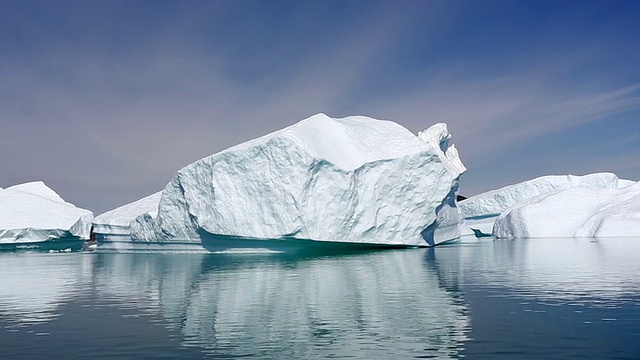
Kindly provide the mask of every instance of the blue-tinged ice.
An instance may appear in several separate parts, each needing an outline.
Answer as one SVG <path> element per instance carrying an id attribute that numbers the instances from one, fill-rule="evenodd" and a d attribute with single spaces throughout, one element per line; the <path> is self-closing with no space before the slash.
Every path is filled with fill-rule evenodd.
<path id="1" fill-rule="evenodd" d="M 449 143 L 450 136 L 445 124 L 437 124 L 416 135 L 396 123 L 359 116 L 336 119 L 318 114 L 289 127 L 233 147 L 195 162 L 180 170 L 162 192 L 156 213 L 147 209 L 128 224 L 133 241 L 160 242 L 201 242 L 204 237 L 217 236 L 259 239 L 306 240 L 391 245 L 428 246 L 460 237 L 462 218 L 454 200 L 460 176 L 465 170 L 454 146 Z"/>

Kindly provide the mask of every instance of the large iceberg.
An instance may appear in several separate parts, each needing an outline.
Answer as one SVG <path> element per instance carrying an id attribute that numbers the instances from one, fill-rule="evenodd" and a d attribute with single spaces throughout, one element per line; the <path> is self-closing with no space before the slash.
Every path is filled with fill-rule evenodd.
<path id="1" fill-rule="evenodd" d="M 359 116 L 336 119 L 318 114 L 289 127 L 233 147 L 190 164 L 179 171 L 163 191 L 156 216 L 145 213 L 130 223 L 132 240 L 136 241 L 157 242 L 199 242 L 212 235 L 218 238 L 293 239 L 393 245 L 428 246 L 459 237 L 462 220 L 455 201 L 460 176 L 465 170 L 454 146 L 449 144 L 450 137 L 445 124 L 437 124 L 416 135 L 396 123 Z"/>
<path id="2" fill-rule="evenodd" d="M 544 176 L 480 194 L 461 201 L 458 205 L 465 219 L 465 223 L 479 235 L 492 235 L 495 220 L 507 209 L 524 201 L 559 190 L 579 187 L 594 190 L 623 188 L 635 183 L 633 181 L 620 179 L 614 173 L 596 173 L 582 176 L 562 175 Z"/>
<path id="3" fill-rule="evenodd" d="M 640 237 L 640 182 L 621 188 L 599 189 L 580 187 L 575 187 L 553 191 L 546 194 L 523 201 L 508 209 L 496 219 L 493 230 L 494 236 L 501 238 L 579 237 L 622 237 L 631 236 Z"/>
<path id="4" fill-rule="evenodd" d="M 91 211 L 78 208 L 72 204 L 64 201 L 59 195 L 40 181 L 37 181 L 13 186 L 5 189 L 0 189 L 0 244 L 33 243 L 62 239 L 74 238 L 89 239 L 91 224 L 93 216 Z"/>

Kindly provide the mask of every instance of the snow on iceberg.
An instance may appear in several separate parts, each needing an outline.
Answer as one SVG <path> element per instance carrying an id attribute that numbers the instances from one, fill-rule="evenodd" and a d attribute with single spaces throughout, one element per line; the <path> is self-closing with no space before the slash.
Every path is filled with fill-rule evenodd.
<path id="1" fill-rule="evenodd" d="M 428 246 L 459 237 L 462 221 L 455 199 L 460 175 L 465 171 L 454 146 L 449 144 L 450 137 L 445 124 L 438 124 L 416 135 L 396 123 L 361 116 L 333 119 L 323 114 L 318 114 L 289 127 L 233 147 L 195 162 L 180 170 L 163 191 L 156 218 L 148 214 L 137 217 L 131 224 L 131 233 L 133 241 L 175 241 L 198 242 L 210 235 L 265 239 L 294 239 L 399 245 Z"/>
<path id="2" fill-rule="evenodd" d="M 61 197 L 41 181 L 37 181 L 13 186 L 5 189 L 0 189 L 0 244 L 29 243 L 46 241 L 72 237 L 88 239 L 93 215 L 91 211 L 75 207 L 74 205 L 64 201 Z"/>
<path id="3" fill-rule="evenodd" d="M 146 214 L 151 217 L 155 217 L 162 192 L 157 192 L 153 194 L 131 203 L 117 208 L 97 216 L 93 220 L 93 230 L 99 240 L 113 240 L 119 237 L 130 237 L 130 226 L 132 221 L 138 216 Z"/>
<path id="4" fill-rule="evenodd" d="M 576 187 L 591 189 L 609 189 L 626 187 L 635 183 L 632 181 L 620 179 L 613 173 L 597 173 L 581 176 L 561 175 L 544 176 L 480 194 L 462 201 L 458 205 L 465 219 L 465 223 L 479 235 L 492 235 L 494 222 L 505 210 L 523 201 L 558 190 Z"/>
<path id="5" fill-rule="evenodd" d="M 640 236 L 640 182 L 623 188 L 601 189 L 575 187 L 553 191 L 546 194 L 523 201 L 508 209 L 496 219 L 493 232 L 495 237 L 504 238 L 579 237 L 613 237 Z"/>

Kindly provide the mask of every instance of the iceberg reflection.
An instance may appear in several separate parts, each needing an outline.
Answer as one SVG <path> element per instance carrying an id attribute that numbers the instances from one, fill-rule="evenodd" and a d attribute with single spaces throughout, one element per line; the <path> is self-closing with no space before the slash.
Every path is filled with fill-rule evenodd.
<path id="1" fill-rule="evenodd" d="M 2 287 L 0 294 L 0 315 L 15 323 L 24 325 L 49 321 L 58 316 L 58 308 L 78 294 L 78 289 L 82 287 L 80 283 L 89 283 L 91 279 L 91 256 L 86 256 L 75 254 L 3 254 L 0 260 L 0 283 Z"/>
<path id="2" fill-rule="evenodd" d="M 465 303 L 460 296 L 444 289 L 437 272 L 424 265 L 424 250 L 368 252 L 348 255 L 327 256 L 283 255 L 192 255 L 97 254 L 100 271 L 95 271 L 97 287 L 110 296 L 121 297 L 125 303 L 132 297 L 146 297 L 150 303 L 156 303 L 169 326 L 181 332 L 183 346 L 204 348 L 209 355 L 232 356 L 270 356 L 276 354 L 285 358 L 299 358 L 340 356 L 379 357 L 383 354 L 399 358 L 419 355 L 430 356 L 455 356 L 461 353 L 469 326 Z"/>
<path id="3" fill-rule="evenodd" d="M 455 248 L 440 248 L 435 250 L 435 258 L 443 274 L 456 274 L 457 281 L 481 284 L 486 287 L 508 288 L 516 291 L 522 295 L 542 298 L 567 300 L 616 299 L 640 295 L 640 279 L 637 275 L 640 271 L 640 238 L 542 238 L 529 239 L 473 241 L 466 244 L 462 243 Z"/>

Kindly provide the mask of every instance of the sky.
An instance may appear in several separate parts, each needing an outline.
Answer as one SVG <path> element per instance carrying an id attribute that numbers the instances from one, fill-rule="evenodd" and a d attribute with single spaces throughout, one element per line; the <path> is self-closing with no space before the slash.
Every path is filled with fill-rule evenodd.
<path id="1" fill-rule="evenodd" d="M 460 193 L 467 196 L 544 175 L 613 172 L 625 179 L 640 180 L 640 1 L 601 0 L 531 1 L 478 1 L 274 0 L 184 1 L 0 0 L 0 188 L 41 179 L 68 201 L 99 214 L 162 189 L 179 169 L 207 155 L 287 126 L 320 112 L 336 117 L 359 115 L 395 121 L 416 133 L 438 122 L 446 122 L 467 171 L 461 178 Z"/>

